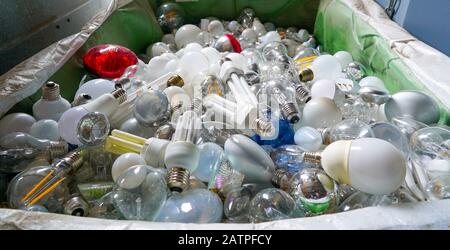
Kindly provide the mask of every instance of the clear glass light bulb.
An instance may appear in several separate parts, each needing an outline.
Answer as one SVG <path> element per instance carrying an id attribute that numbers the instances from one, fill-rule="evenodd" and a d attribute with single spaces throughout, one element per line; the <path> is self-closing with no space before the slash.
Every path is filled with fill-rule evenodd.
<path id="1" fill-rule="evenodd" d="M 154 127 L 159 125 L 166 121 L 169 104 L 167 97 L 163 92 L 156 90 L 150 90 L 145 93 L 136 99 L 134 110 L 134 115 L 139 123 L 145 126 L 152 126 Z"/>
<path id="2" fill-rule="evenodd" d="M 346 119 L 339 123 L 334 126 L 330 131 L 329 141 L 332 143 L 333 142 L 341 140 L 351 140 L 355 139 L 364 138 L 374 137 L 374 133 L 369 125 L 359 120 L 355 119 Z"/>
<path id="3" fill-rule="evenodd" d="M 410 151 L 409 141 L 405 135 L 400 131 L 400 129 L 393 125 L 389 123 L 381 122 L 377 123 L 370 124 L 374 137 L 377 138 L 390 142 L 393 145 L 405 155 L 405 159 L 409 157 Z"/>
<path id="4" fill-rule="evenodd" d="M 31 206 L 35 204 L 41 205 L 47 208 L 50 212 L 61 213 L 63 212 L 64 201 L 66 201 L 70 195 L 68 185 L 67 177 L 69 173 L 74 174 L 82 164 L 83 160 L 83 156 L 79 151 L 71 153 L 61 160 L 49 166 L 40 166 L 31 168 L 24 171 L 15 177 L 11 182 L 8 189 L 8 202 L 12 208 L 17 208 Z"/>
<path id="5" fill-rule="evenodd" d="M 172 52 L 168 44 L 162 42 L 158 42 L 151 45 L 147 48 L 147 50 L 146 54 L 152 58 L 163 55 L 165 53 L 172 53 Z"/>
<path id="6" fill-rule="evenodd" d="M 113 180 L 117 183 L 117 181 L 121 175 L 125 172 L 130 168 L 137 165 L 145 165 L 145 163 L 144 159 L 141 155 L 134 153 L 127 153 L 120 155 L 113 163 L 111 171 Z"/>
<path id="7" fill-rule="evenodd" d="M 174 193 L 167 199 L 154 221 L 162 222 L 185 223 L 218 223 L 222 221 L 223 206 L 222 202 L 216 194 L 205 189 L 191 189 L 181 193 Z"/>
<path id="8" fill-rule="evenodd" d="M 159 170 L 143 165 L 139 165 L 125 171 L 117 180 L 117 185 L 113 192 L 113 197 L 114 206 L 123 218 L 130 220 L 146 220 L 150 221 L 154 220 L 166 200 L 169 193 L 167 187 L 164 173 Z"/>
<path id="9" fill-rule="evenodd" d="M 59 85 L 53 82 L 47 82 L 42 88 L 42 98 L 33 105 L 33 115 L 37 120 L 46 119 L 51 119 L 57 121 L 60 119 L 61 115 L 71 107 L 70 103 L 60 95 L 60 90 Z"/>
<path id="10" fill-rule="evenodd" d="M 16 133 L 11 133 L 7 135 L 0 138 L 0 147 L 7 149 L 22 149 L 29 148 L 36 149 L 43 152 L 48 152 L 54 155 L 61 155 L 67 153 L 68 149 L 67 143 L 60 141 L 53 141 L 45 139 L 39 139 L 30 135 L 25 133 L 15 132 Z"/>
<path id="11" fill-rule="evenodd" d="M 249 223 L 249 209 L 252 198 L 256 195 L 255 190 L 253 188 L 245 186 L 246 187 L 241 187 L 234 189 L 230 192 L 228 194 L 224 202 L 224 215 L 230 222 L 235 223 Z"/>
<path id="12" fill-rule="evenodd" d="M 450 130 L 440 127 L 427 127 L 417 131 L 410 137 L 411 157 L 415 167 L 414 169 L 418 183 L 424 191 L 428 182 L 432 179 L 436 179 L 442 176 L 450 175 Z"/>
<path id="13" fill-rule="evenodd" d="M 275 165 L 269 155 L 256 143 L 248 137 L 241 135 L 232 135 L 225 143 L 224 149 L 226 157 L 228 158 L 234 168 L 241 173 L 245 175 L 245 183 L 259 183 L 270 182 L 275 169 Z"/>
<path id="14" fill-rule="evenodd" d="M 86 82 L 79 87 L 75 95 L 75 97 L 77 97 L 84 93 L 89 95 L 92 99 L 96 99 L 104 94 L 110 93 L 115 90 L 115 83 L 112 81 L 104 79 L 96 79 Z"/>
<path id="15" fill-rule="evenodd" d="M 333 100 L 328 98 L 320 97 L 319 98 L 315 98 L 306 103 L 303 110 L 303 124 L 314 128 L 329 127 L 333 126 L 342 120 L 342 116 L 341 112 Z"/>
<path id="16" fill-rule="evenodd" d="M 215 169 L 222 163 L 224 151 L 220 146 L 214 143 L 210 142 L 206 142 L 198 146 L 200 153 L 198 165 L 197 169 L 191 174 L 200 180 L 204 182 L 209 182 Z"/>
<path id="17" fill-rule="evenodd" d="M 300 51 L 297 52 L 293 59 L 295 62 L 295 64 L 299 70 L 303 70 L 309 68 L 307 67 L 311 66 L 315 59 L 319 56 L 320 56 L 320 52 L 315 49 L 306 47 L 302 47 Z"/>
<path id="18" fill-rule="evenodd" d="M 157 20 L 159 25 L 167 32 L 171 32 L 176 29 L 177 29 L 182 26 L 185 22 L 185 18 L 186 14 L 184 10 L 181 6 L 176 3 L 165 3 L 161 5 L 157 8 L 156 14 Z"/>
<path id="19" fill-rule="evenodd" d="M 321 147 L 323 142 L 321 133 L 317 130 L 311 127 L 304 126 L 306 127 L 302 127 L 296 131 L 294 139 L 296 144 L 303 150 L 307 152 L 313 152 L 318 151 Z"/>
<path id="20" fill-rule="evenodd" d="M 123 89 L 118 89 L 109 94 L 105 94 L 90 102 L 80 106 L 74 107 L 66 111 L 61 117 L 58 123 L 59 131 L 62 138 L 70 144 L 79 145 L 83 144 L 83 138 L 90 140 L 92 133 L 105 131 L 108 126 L 106 126 L 108 118 L 118 109 L 119 105 L 126 101 L 126 93 Z M 81 141 L 78 132 L 83 132 L 88 133 L 85 135 L 81 135 Z M 103 128 L 95 128 L 95 124 L 100 125 L 101 122 Z M 89 125 L 94 125 L 92 130 Z M 105 137 L 104 132 L 100 137 Z M 91 113 L 96 112 L 101 114 Z"/>
<path id="21" fill-rule="evenodd" d="M 305 169 L 297 173 L 292 177 L 290 185 L 290 190 L 289 192 L 300 207 L 304 210 L 306 215 L 314 215 L 326 213 L 332 211 L 337 204 L 334 181 L 322 170 L 318 168 L 308 168 L 310 169 Z"/>
<path id="22" fill-rule="evenodd" d="M 288 82 L 278 79 L 265 83 L 263 87 L 265 92 L 268 96 L 273 98 L 279 106 L 279 108 L 284 118 L 291 123 L 296 123 L 300 121 L 300 113 L 297 106 L 295 92 Z"/>
<path id="23" fill-rule="evenodd" d="M 337 79 L 341 76 L 342 72 L 342 68 L 340 62 L 334 57 L 330 55 L 322 55 L 317 57 L 308 69 L 306 69 L 300 72 L 300 80 L 303 82 L 315 81 L 325 79 L 333 80 Z"/>
<path id="24" fill-rule="evenodd" d="M 0 121 L 0 137 L 1 137 L 10 133 L 17 132 L 29 133 L 29 131 L 31 127 L 36 121 L 36 119 L 32 116 L 28 114 L 22 113 L 12 113 L 3 117 Z"/>
<path id="25" fill-rule="evenodd" d="M 156 133 L 157 127 L 147 127 L 138 122 L 136 118 L 130 118 L 120 125 L 120 126 L 119 130 L 141 137 L 148 138 L 152 137 Z"/>
<path id="26" fill-rule="evenodd" d="M 269 188 L 261 191 L 252 199 L 249 210 L 250 220 L 253 223 L 258 223 L 286 219 L 293 218 L 296 212 L 296 205 L 294 199 L 287 193 L 279 189 L 273 188 Z"/>
<path id="27" fill-rule="evenodd" d="M 56 141 L 60 139 L 60 137 L 58 129 L 58 124 L 56 121 L 48 119 L 44 119 L 38 121 L 31 126 L 29 133 L 30 135 L 40 139 L 47 139 L 52 141 Z"/>
<path id="28" fill-rule="evenodd" d="M 166 166 L 169 171 L 169 179 L 168 184 L 172 191 L 178 191 L 180 192 L 188 188 L 190 173 L 194 172 L 199 162 L 199 149 L 195 143 L 199 135 L 199 133 L 202 127 L 202 121 L 194 111 L 186 111 L 178 120 L 174 134 L 172 138 L 172 142 L 167 146 L 166 152 L 164 160 Z"/>
<path id="29" fill-rule="evenodd" d="M 208 32 L 210 33 L 216 37 L 218 37 L 224 34 L 225 30 L 224 26 L 223 25 L 220 21 L 216 20 L 214 20 L 210 22 L 207 28 Z"/>
<path id="30" fill-rule="evenodd" d="M 309 168 L 313 165 L 304 161 L 304 155 L 305 151 L 301 147 L 297 145 L 285 145 L 280 147 L 279 147 L 269 154 L 270 155 L 277 168 L 280 168 L 293 173 L 300 171 L 305 168 Z"/>
<path id="31" fill-rule="evenodd" d="M 427 184 L 426 190 L 428 197 L 432 200 L 450 199 L 450 175 L 443 175 L 439 177 L 432 180 Z"/>
<path id="32" fill-rule="evenodd" d="M 0 150 L 0 172 L 9 173 L 19 173 L 27 169 L 35 166 L 48 165 L 51 159 L 60 155 L 54 154 L 53 155 L 49 152 L 36 149 L 28 148 L 23 149 L 14 149 Z"/>

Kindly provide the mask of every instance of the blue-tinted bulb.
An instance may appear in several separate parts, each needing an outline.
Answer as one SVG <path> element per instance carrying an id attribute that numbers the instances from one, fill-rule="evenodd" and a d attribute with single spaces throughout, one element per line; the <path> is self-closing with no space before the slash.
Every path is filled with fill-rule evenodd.
<path id="1" fill-rule="evenodd" d="M 280 168 L 284 169 L 290 172 L 297 172 L 305 168 L 311 167 L 311 164 L 307 163 L 303 161 L 303 155 L 304 151 L 297 145 L 286 145 L 279 147 L 274 151 L 270 155 L 276 166 Z"/>

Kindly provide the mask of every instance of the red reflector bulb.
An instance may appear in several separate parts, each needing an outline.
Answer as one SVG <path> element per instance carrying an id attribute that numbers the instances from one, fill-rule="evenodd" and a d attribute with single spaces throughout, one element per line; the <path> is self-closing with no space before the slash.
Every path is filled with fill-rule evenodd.
<path id="1" fill-rule="evenodd" d="M 107 78 L 111 79 L 121 77 L 127 68 L 138 63 L 138 59 L 134 52 L 124 47 L 118 45 L 102 44 L 104 45 L 99 45 L 92 48 L 84 55 L 83 62 L 86 69 L 95 74 L 103 78 Z"/>

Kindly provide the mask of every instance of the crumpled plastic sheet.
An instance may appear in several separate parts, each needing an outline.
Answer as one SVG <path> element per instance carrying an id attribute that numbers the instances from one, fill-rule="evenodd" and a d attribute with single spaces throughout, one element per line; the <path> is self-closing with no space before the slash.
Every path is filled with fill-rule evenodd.
<path id="1" fill-rule="evenodd" d="M 450 223 L 450 200 L 403 204 L 398 206 L 365 208 L 342 213 L 332 214 L 315 217 L 285 220 L 256 224 L 196 224 L 162 223 L 138 221 L 109 220 L 90 218 L 84 218 L 65 215 L 33 212 L 29 212 L 18 210 L 0 209 L 0 229 L 4 230 L 9 229 L 43 230 L 41 229 L 54 230 L 282 230 L 286 229 L 309 230 L 323 230 L 327 229 L 352 230 L 410 229 L 449 229 Z"/>
<path id="2" fill-rule="evenodd" d="M 51 76 L 72 57 L 75 53 L 88 39 L 105 21 L 115 10 L 131 2 L 133 0 L 98 0 L 106 3 L 101 6 L 107 6 L 107 8 L 99 10 L 98 14 L 91 19 L 82 29 L 79 33 L 70 36 L 57 42 L 24 61 L 6 73 L 0 76 L 0 117 L 4 115 L 11 107 L 25 98 L 35 93 L 42 85 Z"/>

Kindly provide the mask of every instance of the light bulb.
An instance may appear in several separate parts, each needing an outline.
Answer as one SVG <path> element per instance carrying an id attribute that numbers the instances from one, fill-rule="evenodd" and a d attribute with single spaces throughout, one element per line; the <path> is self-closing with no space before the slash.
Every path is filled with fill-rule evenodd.
<path id="1" fill-rule="evenodd" d="M 343 102 L 345 98 L 345 94 L 341 91 L 337 87 L 334 81 L 324 79 L 316 81 L 312 86 L 311 89 L 311 96 L 312 98 L 325 97 L 330 99 L 335 100 L 336 103 L 340 103 Z"/>
<path id="2" fill-rule="evenodd" d="M 238 22 L 241 23 L 246 28 L 252 27 L 256 14 L 254 10 L 250 8 L 246 8 L 242 10 L 238 18 Z"/>
<path id="3" fill-rule="evenodd" d="M 295 64 L 299 70 L 303 70 L 309 68 L 307 67 L 311 66 L 315 59 L 319 56 L 320 56 L 320 52 L 315 49 L 306 47 L 297 52 L 293 59 L 295 62 Z"/>
<path id="4" fill-rule="evenodd" d="M 110 93 L 115 90 L 115 83 L 112 81 L 104 79 L 95 79 L 87 82 L 81 85 L 78 89 L 75 95 L 75 97 L 77 97 L 84 93 L 89 95 L 92 99 L 95 99 L 99 97 L 104 94 Z"/>
<path id="5" fill-rule="evenodd" d="M 173 193 L 165 202 L 155 219 L 155 221 L 160 222 L 187 223 L 217 223 L 221 222 L 223 211 L 223 205 L 221 200 L 216 194 L 205 189 L 191 189 L 181 193 Z"/>
<path id="6" fill-rule="evenodd" d="M 89 94 L 83 93 L 79 94 L 81 95 L 76 96 L 71 104 L 72 107 L 80 106 L 87 103 L 92 100 L 92 98 Z"/>
<path id="7" fill-rule="evenodd" d="M 117 180 L 117 185 L 113 192 L 113 202 L 115 207 L 124 218 L 130 220 L 146 220 L 150 221 L 154 220 L 166 200 L 169 193 L 165 179 L 164 173 L 151 167 L 143 165 L 137 165 L 124 172 Z"/>
<path id="8" fill-rule="evenodd" d="M 402 133 L 409 139 L 413 133 L 423 128 L 427 127 L 429 126 L 425 124 L 410 118 L 404 117 L 396 117 L 392 119 L 391 123 L 398 128 L 399 128 Z"/>
<path id="9" fill-rule="evenodd" d="M 173 135 L 175 131 L 175 129 L 170 123 L 166 123 L 159 127 L 154 134 L 154 137 L 160 139 L 171 140 Z"/>
<path id="10" fill-rule="evenodd" d="M 358 191 L 350 196 L 341 203 L 338 210 L 342 212 L 344 212 L 362 208 L 376 206 L 379 204 L 379 200 L 387 196 L 381 195 L 372 195 L 362 192 Z"/>
<path id="11" fill-rule="evenodd" d="M 200 180 L 204 182 L 209 182 L 214 170 L 221 164 L 224 152 L 224 151 L 221 147 L 214 143 L 206 142 L 198 146 L 199 150 L 199 159 L 198 166 L 192 174 L 193 175 Z"/>
<path id="12" fill-rule="evenodd" d="M 367 74 L 367 70 L 361 63 L 354 61 L 355 62 L 351 62 L 344 70 L 347 78 L 355 81 L 359 81 L 364 78 Z"/>
<path id="13" fill-rule="evenodd" d="M 127 68 L 138 63 L 138 59 L 134 52 L 124 47 L 118 45 L 102 44 L 103 45 L 98 45 L 92 48 L 84 55 L 83 59 L 83 63 L 86 69 L 95 74 L 103 78 L 113 79 L 121 77 Z"/>
<path id="14" fill-rule="evenodd" d="M 321 148 L 322 144 L 322 136 L 320 132 L 318 130 L 311 127 L 304 126 L 299 129 L 295 132 L 295 143 L 304 151 L 309 152 L 313 152 L 317 151 Z"/>
<path id="15" fill-rule="evenodd" d="M 234 35 L 238 35 L 242 33 L 242 32 L 245 28 L 238 22 L 235 20 L 233 20 L 229 22 L 227 26 L 226 26 L 229 31 Z"/>
<path id="16" fill-rule="evenodd" d="M 236 170 L 245 175 L 245 182 L 248 183 L 270 182 L 272 177 L 273 171 L 275 170 L 275 166 L 269 155 L 257 144 L 248 137 L 241 135 L 232 135 L 225 143 L 224 149 L 226 157 L 228 158 L 231 164 Z"/>
<path id="17" fill-rule="evenodd" d="M 34 206 L 30 206 L 21 208 L 22 210 L 27 211 L 34 212 L 47 213 L 49 212 L 48 209 L 43 206 L 39 205 L 32 205 Z"/>
<path id="18" fill-rule="evenodd" d="M 426 189 L 427 194 L 430 199 L 430 200 L 434 200 L 449 199 L 450 197 L 450 175 L 444 175 L 439 177 L 432 180 L 427 184 Z"/>
<path id="19" fill-rule="evenodd" d="M 418 121 L 424 123 L 428 125 L 437 123 L 440 118 L 440 112 L 439 105 L 429 96 L 421 92 L 415 91 L 402 91 L 393 95 L 387 102 L 384 109 L 387 118 L 390 122 L 394 117 L 407 117 Z"/>
<path id="20" fill-rule="evenodd" d="M 139 123 L 145 126 L 151 126 L 155 127 L 166 121 L 169 104 L 167 97 L 163 92 L 156 90 L 150 90 L 145 93 L 136 99 L 134 107 L 134 115 Z M 151 109 L 148 108 L 151 107 Z"/>
<path id="21" fill-rule="evenodd" d="M 310 67 L 300 72 L 300 81 L 304 82 L 315 81 L 319 80 L 324 79 L 334 80 L 340 77 L 342 73 L 342 69 L 340 64 L 338 60 L 334 57 L 330 55 L 321 55 L 314 60 Z"/>
<path id="22" fill-rule="evenodd" d="M 302 43 L 307 41 L 310 37 L 310 36 L 309 32 L 305 29 L 300 29 L 297 33 L 295 37 L 299 42 L 303 42 Z"/>
<path id="23" fill-rule="evenodd" d="M 165 3 L 161 5 L 160 5 L 156 11 L 156 16 L 158 23 L 161 27 L 161 28 L 167 32 L 171 32 L 176 29 L 177 29 L 182 26 L 185 22 L 185 18 L 186 14 L 184 10 L 181 6 L 176 3 L 172 3 L 168 2 L 170 3 Z"/>
<path id="24" fill-rule="evenodd" d="M 305 168 L 311 167 L 313 165 L 304 161 L 304 156 L 305 152 L 300 146 L 296 145 L 285 145 L 275 149 L 270 155 L 273 161 L 278 168 L 294 173 L 300 171 Z"/>
<path id="25" fill-rule="evenodd" d="M 10 206 L 15 208 L 31 206 L 36 204 L 45 206 L 50 212 L 62 213 L 64 201 L 68 199 L 69 193 L 69 189 L 67 185 L 67 176 L 77 171 L 83 162 L 83 157 L 81 152 L 72 152 L 61 160 L 60 160 L 49 166 L 39 166 L 28 169 L 16 176 L 11 182 L 8 189 L 8 202 Z"/>
<path id="26" fill-rule="evenodd" d="M 303 124 L 315 128 L 326 127 L 330 127 L 336 124 L 342 120 L 342 115 L 339 109 L 333 100 L 327 98 L 321 97 L 319 98 L 315 98 L 306 103 L 303 110 Z"/>
<path id="27" fill-rule="evenodd" d="M 143 125 L 135 118 L 130 118 L 120 125 L 120 126 L 119 130 L 125 132 L 141 137 L 148 138 L 152 137 L 156 132 L 157 128 L 158 127 L 147 127 Z"/>
<path id="28" fill-rule="evenodd" d="M 60 139 L 60 137 L 58 129 L 58 124 L 56 121 L 48 119 L 44 119 L 38 121 L 31 126 L 29 133 L 30 135 L 40 139 L 45 139 L 53 141 L 56 141 Z"/>
<path id="29" fill-rule="evenodd" d="M 305 154 L 305 161 L 320 162 L 323 168 L 328 175 L 341 184 L 348 184 L 361 191 L 371 194 L 388 194 L 393 192 L 402 185 L 405 179 L 406 171 L 406 162 L 405 158 L 401 152 L 388 142 L 375 138 L 362 138 L 350 141 L 338 141 L 331 144 L 320 154 Z"/>
<path id="30" fill-rule="evenodd" d="M 337 124 L 330 130 L 329 139 L 324 139 L 330 143 L 342 140 L 352 140 L 361 138 L 365 138 L 374 137 L 374 133 L 369 125 L 359 120 L 355 119 L 346 119 Z"/>
<path id="31" fill-rule="evenodd" d="M 190 173 L 194 172 L 198 164 L 199 158 L 199 148 L 194 144 L 199 134 L 202 124 L 201 120 L 194 111 L 186 111 L 178 120 L 175 132 L 173 136 L 172 141 L 167 147 L 164 161 L 168 170 L 169 168 L 168 184 L 172 191 L 177 191 L 181 192 L 188 188 L 188 184 Z"/>
<path id="32" fill-rule="evenodd" d="M 64 112 L 68 110 L 71 106 L 69 102 L 65 99 L 60 96 L 60 90 L 59 85 L 53 82 L 47 82 L 42 88 L 42 98 L 33 105 L 33 115 L 37 120 L 46 119 L 50 119 L 58 121 Z"/>
<path id="33" fill-rule="evenodd" d="M 410 148 L 409 145 L 409 141 L 405 135 L 400 131 L 400 129 L 393 125 L 389 123 L 383 122 L 377 122 L 379 123 L 374 123 L 370 125 L 374 136 L 373 137 L 384 140 L 389 142 L 393 145 L 405 155 L 405 159 L 409 157 Z"/>
<path id="34" fill-rule="evenodd" d="M 210 22 L 207 28 L 208 32 L 217 37 L 223 35 L 225 31 L 223 24 L 219 21 L 218 20 L 214 20 Z"/>
<path id="35" fill-rule="evenodd" d="M 266 83 L 264 87 L 267 94 L 276 100 L 276 102 L 279 106 L 279 107 L 284 118 L 291 123 L 296 123 L 300 121 L 300 114 L 297 107 L 295 91 L 286 81 L 277 80 L 273 80 Z"/>
<path id="36" fill-rule="evenodd" d="M 137 165 L 145 165 L 145 163 L 144 159 L 141 155 L 134 153 L 127 153 L 120 155 L 114 162 L 112 166 L 112 178 L 116 183 L 120 176 L 130 168 Z"/>
<path id="37" fill-rule="evenodd" d="M 158 42 L 148 46 L 146 54 L 152 58 L 157 57 L 162 55 L 165 53 L 170 53 L 172 52 L 168 44 L 162 42 Z"/>
<path id="38" fill-rule="evenodd" d="M 52 157 L 58 157 L 58 154 L 51 154 L 50 152 L 37 149 L 29 148 L 22 148 L 20 149 L 12 149 L 0 150 L 0 172 L 7 173 L 18 173 L 22 172 L 26 169 L 37 166 L 48 165 Z"/>
<path id="39" fill-rule="evenodd" d="M 221 52 L 233 52 L 240 53 L 242 50 L 242 48 L 238 40 L 231 34 L 226 34 L 218 38 L 213 47 L 218 51 Z"/>
<path id="40" fill-rule="evenodd" d="M 179 49 L 183 48 L 188 44 L 192 42 L 197 42 L 197 40 L 198 36 L 201 31 L 197 26 L 189 24 L 187 24 L 182 26 L 176 31 L 175 38 L 175 42 L 177 46 Z"/>
<path id="41" fill-rule="evenodd" d="M 3 117 L 0 121 L 0 137 L 1 137 L 10 133 L 17 132 L 29 133 L 29 131 L 31 127 L 36 121 L 36 119 L 32 116 L 28 114 L 22 113 L 12 113 Z"/>
<path id="42" fill-rule="evenodd" d="M 254 188 L 249 187 L 245 186 L 246 187 L 241 187 L 234 189 L 228 193 L 224 202 L 224 215 L 230 222 L 235 223 L 249 223 L 249 209 L 252 198 L 256 195 Z"/>
<path id="43" fill-rule="evenodd" d="M 104 196 L 112 191 L 116 183 L 112 182 L 108 181 L 109 182 L 102 182 L 82 183 L 77 185 L 77 189 L 82 197 L 84 199 L 89 202 L 93 202 L 100 199 Z"/>
<path id="44" fill-rule="evenodd" d="M 374 89 L 387 92 L 389 93 L 385 86 L 383 81 L 379 78 L 374 76 L 369 76 L 360 80 L 359 85 L 361 88 L 368 87 L 374 88 Z"/>
<path id="45" fill-rule="evenodd" d="M 410 138 L 411 155 L 414 165 L 414 171 L 417 178 L 417 182 L 424 191 L 430 179 L 435 179 L 445 175 L 450 175 L 450 130 L 440 127 L 428 127 L 416 131 Z"/>
<path id="46" fill-rule="evenodd" d="M 249 44 L 253 44 L 257 42 L 258 36 L 256 32 L 252 29 L 248 28 L 244 30 L 243 30 L 241 35 L 240 38 L 243 41 L 249 43 Z"/>
<path id="47" fill-rule="evenodd" d="M 288 27 L 286 30 L 286 38 L 291 39 L 293 39 L 298 32 L 298 29 L 295 27 Z"/>
<path id="48" fill-rule="evenodd" d="M 29 148 L 36 149 L 42 152 L 48 152 L 55 156 L 59 156 L 64 154 L 68 152 L 68 147 L 67 143 L 60 141 L 53 141 L 45 139 L 39 139 L 28 134 L 19 132 L 14 132 L 16 133 L 11 133 L 7 135 L 0 138 L 0 147 L 6 149 L 24 149 Z"/>
<path id="49" fill-rule="evenodd" d="M 170 142 L 168 140 L 153 138 L 146 139 L 141 137 L 118 130 L 113 130 L 106 140 L 105 147 L 105 151 L 118 155 L 121 155 L 127 153 L 135 153 L 140 154 L 148 165 L 157 168 L 164 168 L 164 158 L 167 146 Z"/>
<path id="50" fill-rule="evenodd" d="M 258 36 L 259 38 L 267 33 L 271 33 L 266 31 L 265 27 L 258 18 L 255 17 L 253 20 L 251 28 L 253 29 Z M 279 37 L 278 33 L 276 31 L 272 31 L 270 32 L 275 32 L 278 37 Z M 249 28 L 251 27 L 247 27 L 245 28 Z"/>
<path id="51" fill-rule="evenodd" d="M 337 59 L 341 65 L 342 69 L 346 69 L 351 62 L 353 62 L 353 58 L 351 54 L 349 52 L 345 51 L 339 51 L 334 54 L 334 55 Z"/>
<path id="52" fill-rule="evenodd" d="M 179 63 L 179 69 L 186 73 L 185 79 L 185 83 L 189 82 L 194 79 L 194 76 L 200 72 L 207 70 L 209 67 L 209 63 L 208 59 L 205 55 L 200 52 L 196 51 L 192 51 L 185 54 L 184 54 Z"/>
<path id="53" fill-rule="evenodd" d="M 287 193 L 279 189 L 273 188 L 269 188 L 261 191 L 252 199 L 249 210 L 250 220 L 253 223 L 257 223 L 293 218 L 296 211 L 296 206 L 295 202 L 291 196 Z"/>
<path id="54" fill-rule="evenodd" d="M 111 93 L 105 94 L 90 102 L 80 106 L 74 107 L 66 111 L 61 117 L 58 124 L 60 134 L 63 139 L 69 143 L 76 145 L 83 145 L 83 138 L 92 139 L 95 144 L 97 140 L 89 137 L 94 136 L 98 136 L 91 133 L 105 131 L 109 128 L 108 116 L 109 118 L 118 109 L 119 105 L 126 101 L 126 92 L 120 88 Z M 81 135 L 81 141 L 78 132 L 84 132 L 88 134 Z M 88 125 L 92 125 L 96 130 L 90 130 Z M 100 140 L 104 138 L 104 134 L 98 135 Z M 96 125 L 102 125 L 103 128 L 95 128 Z M 98 112 L 99 114 L 91 113 L 93 112 Z"/>
<path id="55" fill-rule="evenodd" d="M 295 132 L 294 132 L 292 124 L 288 121 L 282 118 L 282 119 L 275 118 L 273 114 L 271 113 L 265 117 L 268 117 L 266 118 L 274 119 L 276 124 L 275 126 L 276 132 L 274 133 L 278 136 L 274 138 L 266 137 L 264 138 L 257 134 L 251 137 L 252 139 L 260 145 L 274 147 L 272 148 L 276 148 L 283 145 L 290 144 L 294 144 L 294 138 Z"/>
<path id="56" fill-rule="evenodd" d="M 318 168 L 308 168 L 296 173 L 291 180 L 289 193 L 303 209 L 306 213 L 306 215 L 315 215 L 330 212 L 337 204 L 334 181 L 322 170 Z"/>

